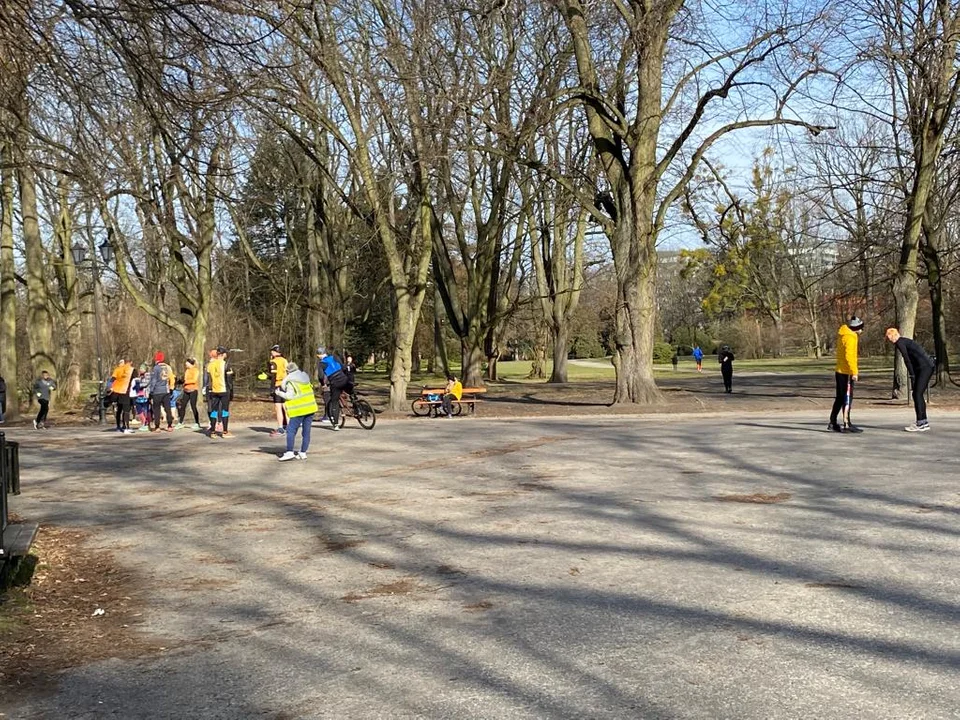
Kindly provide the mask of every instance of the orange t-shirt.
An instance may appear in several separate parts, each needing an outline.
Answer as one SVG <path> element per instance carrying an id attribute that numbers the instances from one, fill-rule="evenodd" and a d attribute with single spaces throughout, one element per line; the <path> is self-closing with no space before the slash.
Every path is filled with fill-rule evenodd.
<path id="1" fill-rule="evenodd" d="M 130 383 L 133 371 L 133 366 L 129 364 L 121 364 L 116 367 L 111 375 L 113 382 L 111 388 L 112 392 L 123 395 L 128 393 L 130 388 Z"/>
<path id="2" fill-rule="evenodd" d="M 199 367 L 194 366 L 192 367 L 186 367 L 184 375 L 184 392 L 192 392 L 198 389 L 200 372 Z"/>

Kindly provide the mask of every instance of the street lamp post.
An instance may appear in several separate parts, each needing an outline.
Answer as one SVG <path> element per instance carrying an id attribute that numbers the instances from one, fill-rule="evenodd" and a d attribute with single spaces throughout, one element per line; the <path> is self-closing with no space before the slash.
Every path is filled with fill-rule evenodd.
<path id="1" fill-rule="evenodd" d="M 95 344 L 98 379 L 97 390 L 98 412 L 98 424 L 103 424 L 105 420 L 104 405 L 104 374 L 102 362 L 100 316 L 99 298 L 98 287 L 100 283 L 100 269 L 97 259 L 97 252 L 91 252 L 91 265 L 94 285 L 93 290 L 94 321 L 95 327 Z M 71 251 L 75 265 L 79 267 L 84 263 L 87 253 L 87 248 L 78 242 L 71 247 Z M 104 241 L 98 248 L 104 262 L 109 265 L 114 256 L 112 247 L 108 241 Z M 92 237 L 90 243 L 92 247 Z"/>

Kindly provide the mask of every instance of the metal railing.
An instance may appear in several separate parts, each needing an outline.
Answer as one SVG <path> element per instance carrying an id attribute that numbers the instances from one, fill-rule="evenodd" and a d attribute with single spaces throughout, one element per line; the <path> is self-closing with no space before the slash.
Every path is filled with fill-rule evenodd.
<path id="1" fill-rule="evenodd" d="M 9 523 L 9 511 L 8 494 L 20 495 L 19 460 L 19 443 L 7 441 L 4 433 L 0 433 L 0 559 L 5 559 L 7 555 L 7 549 L 4 543 L 4 535 Z"/>

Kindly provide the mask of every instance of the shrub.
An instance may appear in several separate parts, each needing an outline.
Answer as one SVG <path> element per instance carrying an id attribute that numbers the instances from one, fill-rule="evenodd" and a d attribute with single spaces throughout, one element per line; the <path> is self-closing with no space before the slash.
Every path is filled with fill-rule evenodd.
<path id="1" fill-rule="evenodd" d="M 654 364 L 670 364 L 675 351 L 675 349 L 672 344 L 665 342 L 658 342 L 654 344 L 653 355 L 653 360 Z"/>

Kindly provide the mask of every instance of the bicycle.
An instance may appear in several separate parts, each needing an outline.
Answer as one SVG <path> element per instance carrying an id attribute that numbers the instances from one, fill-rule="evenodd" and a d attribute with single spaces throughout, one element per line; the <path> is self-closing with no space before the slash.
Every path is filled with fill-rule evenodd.
<path id="1" fill-rule="evenodd" d="M 344 427 L 347 417 L 354 417 L 363 429 L 372 430 L 376 423 L 376 414 L 369 402 L 356 396 L 342 391 L 339 399 L 340 405 L 339 427 Z M 332 418 L 331 407 L 332 398 L 325 403 L 325 417 Z"/>

